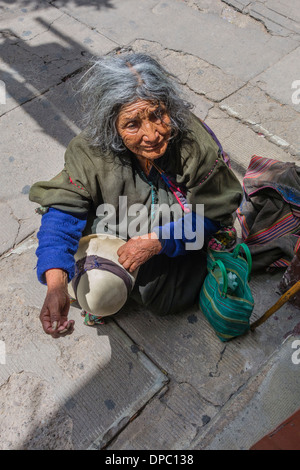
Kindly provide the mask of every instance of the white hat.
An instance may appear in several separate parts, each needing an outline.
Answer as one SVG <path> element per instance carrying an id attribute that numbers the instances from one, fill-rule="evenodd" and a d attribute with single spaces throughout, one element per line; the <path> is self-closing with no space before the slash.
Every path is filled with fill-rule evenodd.
<path id="1" fill-rule="evenodd" d="M 111 315 L 119 311 L 125 303 L 134 285 L 138 273 L 138 269 L 130 274 L 118 261 L 117 250 L 127 242 L 114 236 L 105 234 L 94 234 L 81 238 L 75 258 L 76 264 L 74 277 L 68 288 L 70 296 L 78 301 L 81 308 L 92 315 L 101 316 Z"/>

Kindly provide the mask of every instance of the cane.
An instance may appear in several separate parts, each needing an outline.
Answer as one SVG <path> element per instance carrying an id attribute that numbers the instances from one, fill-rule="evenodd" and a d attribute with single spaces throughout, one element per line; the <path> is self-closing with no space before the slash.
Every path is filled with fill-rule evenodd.
<path id="1" fill-rule="evenodd" d="M 265 312 L 263 316 L 250 325 L 250 330 L 253 331 L 264 322 L 283 305 L 300 290 L 300 280 L 299 280 L 286 292 L 282 295 L 278 301 L 269 309 Z"/>

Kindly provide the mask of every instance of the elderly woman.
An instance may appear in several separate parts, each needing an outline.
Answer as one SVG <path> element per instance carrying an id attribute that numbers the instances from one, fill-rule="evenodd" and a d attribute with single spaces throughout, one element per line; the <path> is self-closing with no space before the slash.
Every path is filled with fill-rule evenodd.
<path id="1" fill-rule="evenodd" d="M 204 123 L 191 113 L 189 104 L 181 98 L 174 78 L 154 58 L 141 54 L 130 54 L 123 56 L 110 56 L 98 59 L 85 75 L 82 90 L 85 107 L 85 130 L 71 141 L 66 151 L 64 169 L 50 181 L 36 183 L 31 188 L 30 199 L 42 206 L 44 213 L 38 235 L 39 241 L 37 271 L 38 279 L 49 287 L 40 317 L 45 332 L 57 338 L 73 332 L 74 321 L 67 319 L 70 302 L 67 287 L 74 275 L 74 257 L 82 236 L 96 231 L 104 215 L 98 209 L 105 203 L 111 205 L 119 213 L 122 197 L 126 197 L 127 209 L 138 203 L 147 209 L 147 223 L 143 233 L 139 232 L 138 236 L 125 229 L 125 243 L 118 249 L 118 262 L 130 273 L 139 270 L 131 297 L 158 315 L 181 311 L 195 304 L 206 274 L 206 259 L 205 248 L 210 237 L 216 232 L 232 224 L 232 215 L 241 202 L 242 189 L 226 160 L 217 140 Z M 161 206 L 179 209 L 172 212 L 170 221 L 163 221 L 159 210 Z M 120 215 L 116 220 L 116 234 L 121 225 L 124 239 L 124 228 Z M 198 207 L 204 207 L 204 215 Z"/>

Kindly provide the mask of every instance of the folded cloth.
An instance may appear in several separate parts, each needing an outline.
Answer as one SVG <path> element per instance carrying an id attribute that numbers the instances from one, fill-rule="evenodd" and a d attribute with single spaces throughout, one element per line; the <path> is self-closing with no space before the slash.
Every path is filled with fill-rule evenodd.
<path id="1" fill-rule="evenodd" d="M 251 160 L 243 181 L 244 198 L 240 206 L 237 210 L 237 214 L 242 230 L 243 241 L 248 245 L 252 256 L 253 264 L 253 270 L 264 268 L 287 267 L 290 263 L 300 242 L 300 168 L 293 163 L 286 163 L 254 155 Z"/>

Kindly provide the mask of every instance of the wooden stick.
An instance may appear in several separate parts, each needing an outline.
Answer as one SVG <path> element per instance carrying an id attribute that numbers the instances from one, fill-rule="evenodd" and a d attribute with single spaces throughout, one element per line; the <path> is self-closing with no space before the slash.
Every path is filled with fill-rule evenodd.
<path id="1" fill-rule="evenodd" d="M 286 292 L 282 295 L 278 301 L 269 309 L 265 313 L 265 314 L 251 325 L 250 326 L 250 330 L 252 331 L 264 322 L 274 313 L 293 296 L 300 290 L 300 280 L 299 280 Z"/>

